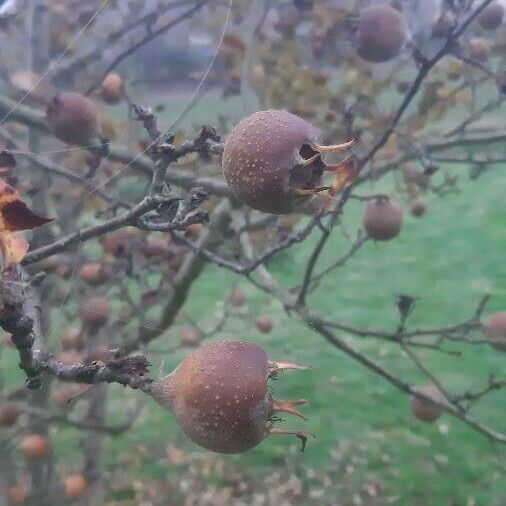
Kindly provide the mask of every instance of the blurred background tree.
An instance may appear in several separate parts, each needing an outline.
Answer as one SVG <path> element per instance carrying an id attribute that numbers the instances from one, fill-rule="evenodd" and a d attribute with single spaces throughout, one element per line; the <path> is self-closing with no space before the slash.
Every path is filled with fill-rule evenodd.
<path id="1" fill-rule="evenodd" d="M 504 95 L 506 87 L 504 1 L 440 0 L 395 2 L 315 0 L 21 0 L 0 6 L 0 496 L 4 504 L 54 505 L 505 504 L 504 352 L 506 339 L 505 262 L 501 259 L 506 245 Z M 253 451 L 225 456 L 201 449 L 186 438 L 170 414 L 151 400 L 151 379 L 157 381 L 203 343 L 236 339 L 259 343 L 271 359 L 310 366 L 309 370 L 283 374 L 275 384 L 276 397 L 308 400 L 307 422 L 288 421 L 282 427 L 304 427 L 309 438 L 306 454 L 297 441 L 272 435 Z M 300 147 L 289 180 L 299 192 L 293 212 L 274 216 L 244 204 L 222 175 L 220 154 L 238 121 L 258 110 L 285 109 L 320 129 L 318 145 L 309 141 Z M 312 171 L 319 183 L 323 164 L 338 167 L 323 173 L 320 189 L 313 180 L 301 187 L 296 176 Z M 344 155 L 337 150 L 320 155 L 320 145 L 357 141 Z M 265 146 L 276 146 L 276 129 L 266 135 Z"/>

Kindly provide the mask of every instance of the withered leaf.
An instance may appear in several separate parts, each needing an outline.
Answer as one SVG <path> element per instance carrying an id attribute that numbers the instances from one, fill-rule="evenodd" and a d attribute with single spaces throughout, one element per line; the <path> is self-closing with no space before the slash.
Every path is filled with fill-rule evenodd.
<path id="1" fill-rule="evenodd" d="M 19 199 L 19 194 L 15 189 L 4 181 L 0 179 L 0 231 L 15 231 L 32 229 L 52 221 L 52 219 L 41 217 L 32 212 L 27 205 Z"/>

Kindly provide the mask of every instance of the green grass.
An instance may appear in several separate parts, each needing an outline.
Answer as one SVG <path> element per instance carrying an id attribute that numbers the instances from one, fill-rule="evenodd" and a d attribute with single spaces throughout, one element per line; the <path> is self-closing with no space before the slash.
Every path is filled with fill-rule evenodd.
<path id="1" fill-rule="evenodd" d="M 297 442 L 285 437 L 272 437 L 245 455 L 220 457 L 227 463 L 256 476 L 271 473 L 281 465 L 303 477 L 300 469 L 336 470 L 336 448 L 361 456 L 351 479 L 353 489 L 372 476 L 384 484 L 385 495 L 396 496 L 398 505 L 465 505 L 472 497 L 477 505 L 506 505 L 506 451 L 447 414 L 434 424 L 417 423 L 411 416 L 406 396 L 331 346 L 294 317 L 289 317 L 278 303 L 240 279 L 248 295 L 247 309 L 241 317 L 233 318 L 219 337 L 254 340 L 265 346 L 271 358 L 288 360 L 312 366 L 307 372 L 284 372 L 273 387 L 279 398 L 307 398 L 311 403 L 303 409 L 310 421 L 288 420 L 287 425 L 306 428 L 316 435 L 304 455 L 297 451 Z M 470 316 L 483 293 L 493 294 L 487 312 L 506 308 L 506 189 L 503 166 L 484 173 L 477 181 L 468 181 L 465 168 L 458 168 L 460 193 L 441 197 L 427 196 L 428 212 L 421 220 L 407 216 L 400 237 L 386 244 L 367 244 L 343 268 L 329 275 L 309 300 L 309 305 L 322 315 L 355 325 L 394 329 L 398 318 L 393 300 L 400 293 L 416 294 L 419 298 L 409 322 L 411 326 L 433 326 L 460 321 Z M 121 465 L 137 479 L 176 480 L 186 470 L 167 466 L 164 449 L 169 442 L 188 452 L 204 452 L 185 439 L 169 414 L 150 401 L 130 432 L 108 441 L 106 459 L 111 471 Z M 504 378 L 506 356 L 487 346 L 468 346 L 460 359 L 428 350 L 420 355 L 446 385 L 458 391 L 482 385 L 490 372 Z M 238 280 L 231 273 L 210 266 L 193 286 L 186 310 L 195 320 L 211 322 L 219 311 L 219 304 Z M 422 381 L 420 375 L 398 349 L 382 342 L 341 335 L 359 349 L 412 382 Z M 346 208 L 343 229 L 336 229 L 319 262 L 320 268 L 347 250 L 360 222 L 361 204 L 352 201 Z M 314 235 L 302 245 L 278 256 L 268 265 L 277 279 L 290 285 L 297 282 L 315 239 Z M 472 412 L 485 423 L 505 431 L 506 396 L 501 392 L 491 395 Z M 77 446 L 76 431 L 59 428 L 55 451 L 75 468 L 73 448 Z M 7 387 L 23 380 L 12 349 L 2 352 L 1 368 Z M 138 394 L 112 386 L 111 420 L 121 420 L 124 409 Z M 254 314 L 269 313 L 276 322 L 272 333 L 260 336 L 252 323 Z M 160 368 L 169 372 L 183 356 L 183 351 L 166 356 L 162 365 L 158 354 L 152 354 L 154 377 Z M 178 341 L 177 329 L 172 329 L 152 347 L 162 348 Z M 388 191 L 394 186 L 390 178 L 379 189 Z M 220 479 L 211 475 L 207 480 L 220 487 Z M 364 193 L 378 189 L 362 188 Z M 138 448 L 146 448 L 140 457 Z M 308 500 L 299 504 L 317 504 Z"/>
<path id="2" fill-rule="evenodd" d="M 248 454 L 223 458 L 253 473 L 270 473 L 282 460 L 285 465 L 324 468 L 332 465 L 332 451 L 338 444 L 365 445 L 366 464 L 360 470 L 359 482 L 370 474 L 380 479 L 391 494 L 399 497 L 397 504 L 465 504 L 470 497 L 478 504 L 499 505 L 506 502 L 505 451 L 457 420 L 445 414 L 436 424 L 423 424 L 412 419 L 407 397 L 329 345 L 294 318 L 286 316 L 279 304 L 250 286 L 244 285 L 247 291 L 249 312 L 271 314 L 276 322 L 274 332 L 261 337 L 248 320 L 231 322 L 222 336 L 253 340 L 263 343 L 272 358 L 288 359 L 312 366 L 307 372 L 285 372 L 275 386 L 275 392 L 282 398 L 308 398 L 311 404 L 303 411 L 310 417 L 306 427 L 317 436 L 304 455 L 295 451 L 295 441 L 280 437 L 270 438 Z M 401 236 L 388 244 L 368 244 L 342 269 L 330 275 L 308 302 L 322 314 L 353 324 L 393 329 L 397 320 L 394 298 L 398 293 L 411 293 L 420 296 L 409 324 L 431 326 L 460 321 L 471 315 L 480 297 L 487 292 L 493 296 L 487 311 L 506 308 L 506 264 L 503 259 L 506 248 L 506 198 L 502 168 L 496 168 L 473 182 L 466 181 L 464 169 L 456 169 L 462 174 L 459 193 L 443 197 L 427 197 L 429 211 L 423 219 L 407 217 Z M 447 385 L 459 391 L 486 381 L 489 372 L 503 377 L 506 356 L 486 346 L 470 346 L 460 359 L 430 351 L 421 354 L 422 358 Z M 183 439 L 169 416 L 157 407 L 151 406 L 130 434 L 117 440 L 112 446 L 117 450 L 140 443 L 154 446 L 172 441 L 184 449 L 195 450 L 194 446 Z M 236 279 L 224 271 L 211 266 L 193 287 L 187 311 L 195 318 L 210 318 L 217 307 L 209 301 L 222 300 Z M 343 336 L 365 353 L 414 382 L 423 381 L 418 372 L 395 348 L 381 342 Z M 288 283 L 296 283 L 314 239 L 279 257 L 269 265 L 276 277 Z M 505 394 L 500 392 L 489 396 L 473 413 L 483 421 L 504 430 Z M 321 267 L 347 249 L 350 241 L 337 230 L 321 258 Z M 359 223 L 360 205 L 352 202 L 346 209 L 345 228 L 352 238 Z M 169 370 L 182 357 L 179 353 L 166 358 L 165 370 Z M 149 473 L 163 474 L 164 468 L 150 462 Z M 170 331 L 164 342 L 173 342 L 177 337 Z M 301 426 L 300 421 L 290 421 L 291 426 Z"/>

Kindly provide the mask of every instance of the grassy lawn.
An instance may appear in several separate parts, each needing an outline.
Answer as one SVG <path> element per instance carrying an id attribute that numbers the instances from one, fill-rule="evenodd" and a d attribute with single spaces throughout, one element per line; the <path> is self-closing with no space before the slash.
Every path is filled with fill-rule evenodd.
<path id="1" fill-rule="evenodd" d="M 336 452 L 348 450 L 358 461 L 353 479 L 358 483 L 373 476 L 383 483 L 390 496 L 398 498 L 395 504 L 474 504 L 503 505 L 506 500 L 506 452 L 459 421 L 445 415 L 432 425 L 415 421 L 410 414 L 408 398 L 330 346 L 295 319 L 287 316 L 278 304 L 249 286 L 244 285 L 248 295 L 247 312 L 272 314 L 276 327 L 267 337 L 259 335 L 248 316 L 232 320 L 221 336 L 255 340 L 264 344 L 271 357 L 287 359 L 312 366 L 308 372 L 286 372 L 275 385 L 275 391 L 280 398 L 306 397 L 311 402 L 304 411 L 309 417 L 308 428 L 319 438 L 311 442 L 305 455 L 297 452 L 295 442 L 281 437 L 269 439 L 247 455 L 222 457 L 224 461 L 253 473 L 270 473 L 281 464 L 299 471 L 304 468 L 335 469 Z M 407 217 L 401 237 L 387 244 L 369 244 L 350 261 L 346 268 L 331 275 L 309 302 L 323 314 L 357 325 L 394 328 L 397 316 L 393 301 L 398 293 L 411 293 L 420 296 L 410 322 L 414 326 L 457 322 L 468 317 L 483 293 L 492 293 L 489 311 L 506 307 L 506 265 L 503 257 L 506 250 L 506 189 L 501 167 L 484 174 L 478 181 L 469 182 L 463 169 L 460 184 L 461 193 L 439 198 L 427 197 L 429 211 L 423 219 Z M 503 376 L 506 357 L 487 346 L 469 346 L 460 359 L 431 351 L 420 354 L 445 383 L 458 391 L 486 381 L 488 372 Z M 169 416 L 151 404 L 132 432 L 113 443 L 112 463 L 117 451 L 139 443 L 153 448 L 171 441 L 184 450 L 200 451 L 183 439 Z M 188 312 L 194 318 L 211 319 L 217 306 L 209 302 L 223 299 L 236 279 L 218 268 L 209 268 L 192 289 Z M 421 376 L 399 351 L 384 343 L 349 337 L 354 344 L 386 366 L 417 382 Z M 296 282 L 311 245 L 311 241 L 277 258 L 270 266 L 274 274 L 286 282 Z M 475 416 L 504 429 L 505 395 L 501 392 L 492 395 L 476 409 Z M 322 265 L 346 250 L 350 242 L 337 229 L 322 258 Z M 345 227 L 351 238 L 359 223 L 360 206 L 352 203 L 346 210 Z M 161 475 L 171 472 L 163 459 L 157 466 L 147 457 L 143 471 Z M 165 357 L 164 370 L 168 371 L 180 358 L 181 354 Z M 169 344 L 177 339 L 174 332 L 163 339 Z M 300 426 L 300 421 L 290 421 L 292 426 Z"/>
<path id="2" fill-rule="evenodd" d="M 287 420 L 286 426 L 305 427 L 316 436 L 304 454 L 298 451 L 296 440 L 273 436 L 245 455 L 215 457 L 224 464 L 248 474 L 252 479 L 279 471 L 293 473 L 311 489 L 312 473 L 327 473 L 331 484 L 321 496 L 299 498 L 296 504 L 357 504 L 356 494 L 367 481 L 381 483 L 381 495 L 397 505 L 475 505 L 500 506 L 506 504 L 506 451 L 446 414 L 433 425 L 413 420 L 407 397 L 325 342 L 295 318 L 286 315 L 279 304 L 240 279 L 247 294 L 247 307 L 230 320 L 219 337 L 253 340 L 264 345 L 271 358 L 287 360 L 312 366 L 307 372 L 284 372 L 273 388 L 279 398 L 307 398 L 310 403 L 303 409 L 310 421 Z M 421 220 L 407 216 L 401 236 L 388 244 L 368 244 L 351 259 L 344 269 L 333 272 L 309 299 L 310 306 L 326 316 L 356 325 L 393 329 L 398 320 L 394 300 L 399 293 L 416 294 L 419 298 L 409 323 L 414 327 L 462 321 L 471 315 L 483 293 L 493 294 L 487 311 L 506 309 L 506 189 L 503 166 L 492 169 L 475 181 L 469 181 L 465 168 L 453 167 L 459 175 L 459 193 L 443 197 L 427 196 L 428 212 Z M 109 473 L 116 473 L 120 467 L 132 480 L 166 480 L 172 483 L 184 478 L 187 468 L 167 463 L 165 448 L 168 443 L 191 455 L 207 455 L 185 439 L 169 414 L 150 401 L 129 433 L 108 440 L 106 456 Z M 487 346 L 468 346 L 460 358 L 430 351 L 419 354 L 441 380 L 456 391 L 483 385 L 490 372 L 504 378 L 506 356 Z M 229 290 L 239 281 L 232 274 L 210 266 L 193 286 L 186 311 L 194 320 L 212 322 Z M 396 348 L 379 341 L 344 336 L 365 353 L 414 382 L 422 381 L 414 366 Z M 320 261 L 321 268 L 348 249 L 360 223 L 361 204 L 352 201 L 346 208 L 343 227 L 336 229 Z M 275 277 L 288 284 L 296 283 L 316 237 L 277 257 L 268 265 Z M 474 410 L 476 417 L 505 431 L 506 395 L 502 392 L 491 395 Z M 72 452 L 80 443 L 74 430 L 59 428 L 55 449 L 72 467 L 77 465 Z M 125 407 L 137 395 L 112 385 L 111 420 L 121 420 Z M 1 368 L 8 386 L 21 379 L 13 350 L 2 352 Z M 151 353 L 155 378 L 159 369 L 168 373 L 185 352 L 179 351 L 163 357 L 158 353 Z M 272 315 L 275 327 L 269 335 L 260 335 L 251 321 L 259 313 Z M 157 350 L 178 342 L 177 329 L 173 329 L 153 345 Z M 224 486 L 223 475 L 205 474 L 205 480 L 219 488 Z M 391 178 L 378 187 L 360 189 L 364 192 L 392 189 L 394 182 Z M 387 500 L 373 498 L 364 504 L 388 504 Z M 180 489 L 168 504 L 179 504 Z"/>

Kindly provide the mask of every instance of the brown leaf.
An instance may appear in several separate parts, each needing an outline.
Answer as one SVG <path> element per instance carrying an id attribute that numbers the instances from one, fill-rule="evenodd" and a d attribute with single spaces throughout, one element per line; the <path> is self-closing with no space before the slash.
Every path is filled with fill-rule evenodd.
<path id="1" fill-rule="evenodd" d="M 14 265 L 20 263 L 28 250 L 29 246 L 27 242 L 21 235 L 5 231 L 0 231 L 0 272 L 2 272 Z"/>
<path id="2" fill-rule="evenodd" d="M 352 157 L 351 157 L 333 167 L 333 169 L 335 172 L 335 176 L 331 184 L 331 188 L 328 192 L 334 195 L 340 189 L 353 183 L 353 182 L 357 176 L 357 170 L 354 161 Z"/>
<path id="3" fill-rule="evenodd" d="M 31 229 L 35 228 L 51 221 L 52 219 L 41 217 L 32 212 L 25 203 L 20 200 L 18 192 L 11 186 L 4 181 L 0 179 L 0 231 L 15 231 Z"/>

